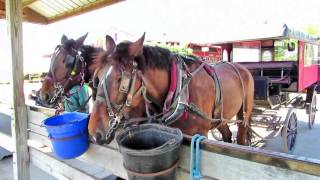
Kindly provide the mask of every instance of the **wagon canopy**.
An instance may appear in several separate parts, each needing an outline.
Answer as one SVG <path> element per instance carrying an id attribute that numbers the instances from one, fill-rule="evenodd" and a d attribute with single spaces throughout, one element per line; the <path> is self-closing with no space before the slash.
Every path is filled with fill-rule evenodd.
<path id="1" fill-rule="evenodd" d="M 213 44 L 224 44 L 228 43 L 244 41 L 257 40 L 280 39 L 284 39 L 289 38 L 300 40 L 307 42 L 314 43 L 319 43 L 320 37 L 315 37 L 296 29 L 290 27 L 286 24 L 258 24 L 254 25 L 244 26 L 237 28 L 237 30 L 230 34 L 224 35 L 224 40 L 220 38 L 216 37 L 218 38 L 213 37 Z"/>
<path id="2" fill-rule="evenodd" d="M 110 5 L 124 0 L 53 0 L 55 1 L 49 0 L 22 0 L 23 12 L 23 20 L 29 22 L 40 24 L 49 24 L 69 17 L 79 15 L 83 13 Z M 0 0 L 0 19 L 5 19 L 5 0 Z"/>

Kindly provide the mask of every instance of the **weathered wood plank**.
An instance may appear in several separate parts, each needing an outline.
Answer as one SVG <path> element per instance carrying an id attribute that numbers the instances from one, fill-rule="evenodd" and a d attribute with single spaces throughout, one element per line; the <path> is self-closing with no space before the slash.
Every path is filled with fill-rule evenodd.
<path id="1" fill-rule="evenodd" d="M 87 162 L 82 161 L 78 159 L 71 159 L 69 160 L 61 160 L 61 162 L 65 163 L 69 166 L 73 167 L 74 169 L 82 171 L 85 173 L 95 177 L 95 178 L 102 179 L 110 175 L 111 173 L 104 168 L 96 165 L 97 164 L 91 164 Z M 55 158 L 51 152 L 52 152 L 52 149 L 49 147 L 47 146 L 51 146 L 51 145 L 47 137 L 35 133 L 31 133 L 32 138 L 33 137 L 32 141 L 31 138 L 28 142 L 29 147 L 30 147 L 37 150 L 42 153 L 49 153 L 51 154 L 46 154 L 54 158 Z M 38 142 L 39 144 L 39 139 L 43 140 L 44 139 L 46 145 L 40 142 L 40 145 L 34 142 Z"/>
<path id="2" fill-rule="evenodd" d="M 55 177 L 59 179 L 65 179 L 74 180 L 78 179 L 85 180 L 93 180 L 96 178 L 95 177 L 84 172 L 69 165 L 62 161 L 58 160 L 52 156 L 48 154 L 44 153 L 33 148 L 30 148 L 31 162 L 32 163 L 41 169 Z"/>
<path id="3" fill-rule="evenodd" d="M 228 179 L 259 179 L 260 177 L 264 179 L 273 179 L 277 176 L 277 179 L 318 179 L 319 177 L 310 175 L 295 171 L 274 166 L 272 166 L 254 162 L 210 152 L 205 150 L 201 150 L 201 172 L 203 176 L 207 178 Z M 86 153 L 79 157 L 80 160 L 88 163 L 95 164 L 106 169 L 114 174 L 123 178 L 127 178 L 125 169 L 123 167 L 123 163 L 121 155 L 115 147 L 99 146 L 100 145 L 91 144 L 89 149 Z M 180 161 L 178 173 L 178 179 L 184 180 L 184 179 L 188 178 L 189 171 L 190 147 L 183 144 L 180 154 Z M 31 137 L 40 136 L 35 134 L 30 133 Z M 51 143 L 47 138 L 46 144 Z"/>
<path id="4" fill-rule="evenodd" d="M 48 134 L 45 128 L 41 126 L 31 123 L 28 123 L 28 130 L 32 132 L 35 132 L 36 133 L 47 137 L 48 135 Z"/>
<path id="5" fill-rule="evenodd" d="M 28 115 L 29 123 L 30 123 L 40 126 L 42 125 L 42 121 L 49 117 L 48 115 L 41 112 L 34 111 L 30 110 L 28 110 Z M 28 107 L 29 109 L 31 108 L 29 107 Z"/>
<path id="6" fill-rule="evenodd" d="M 121 154 L 116 150 L 102 146 L 99 146 L 94 144 L 90 144 L 90 147 L 86 153 L 79 157 L 79 159 L 86 162 L 98 164 L 96 165 L 103 167 L 108 170 L 112 172 L 111 173 L 123 178 L 127 179 L 126 171 L 123 167 L 123 163 Z"/>
<path id="7" fill-rule="evenodd" d="M 22 0 L 6 0 L 6 16 L 8 24 L 8 30 L 10 49 L 9 54 L 11 58 L 12 66 L 12 80 L 11 84 L 13 93 L 13 102 L 14 112 L 12 124 L 12 136 L 14 144 L 13 162 L 14 166 L 14 180 L 23 179 L 30 179 L 29 160 L 29 156 L 27 142 L 27 110 L 25 104 L 24 94 L 23 87 L 23 75 L 24 77 L 23 68 L 23 55 L 22 40 L 23 42 L 22 33 Z"/>
<path id="8" fill-rule="evenodd" d="M 124 0 L 110 0 L 108 1 L 98 0 L 96 1 L 91 3 L 83 6 L 83 7 L 73 9 L 73 10 L 62 13 L 56 16 L 49 19 L 49 23 L 51 23 L 64 19 L 68 17 L 73 17 L 84 13 L 87 12 L 94 10 L 111 5 L 120 2 Z"/>
<path id="9" fill-rule="evenodd" d="M 201 171 L 203 176 L 207 178 L 230 179 L 274 179 L 275 177 L 278 179 L 319 179 L 318 175 L 320 171 L 316 171 L 320 168 L 320 161 L 312 159 L 280 153 L 262 150 L 254 148 L 220 142 L 206 141 L 202 143 L 201 158 Z M 113 141 L 109 146 L 102 146 L 91 144 L 89 149 L 86 153 L 79 157 L 79 159 L 85 162 L 95 164 L 109 170 L 114 174 L 123 178 L 127 178 L 125 169 L 123 167 L 122 157 L 118 150 L 117 144 Z M 188 179 L 189 175 L 189 168 L 190 150 L 189 143 L 190 137 L 186 136 L 180 154 L 180 161 L 178 173 L 178 179 Z M 41 141 L 48 145 L 50 142 L 48 138 L 39 134 L 29 132 L 31 140 Z M 34 117 L 39 117 L 35 112 Z"/>
<path id="10" fill-rule="evenodd" d="M 308 179 L 312 180 L 319 179 L 319 177 L 291 170 L 269 165 L 254 162 L 233 157 L 210 152 L 205 150 L 201 150 L 201 175 L 206 178 L 214 178 L 218 179 L 231 180 L 235 179 L 240 180 L 254 180 L 258 179 L 271 180 L 277 179 L 282 180 L 288 180 L 286 179 L 295 180 Z M 190 161 L 190 147 L 184 145 L 181 150 L 180 155 L 180 162 L 179 167 L 185 171 L 189 171 Z"/>
<path id="11" fill-rule="evenodd" d="M 28 143 L 30 140 L 32 144 L 32 142 L 35 142 L 39 144 L 43 144 L 41 145 L 50 147 L 52 146 L 50 141 L 48 137 L 34 132 L 30 132 L 28 133 L 29 135 Z"/>
<path id="12" fill-rule="evenodd" d="M 206 140 L 202 143 L 203 150 L 210 152 L 226 156 L 245 160 L 250 162 L 250 161 L 259 163 L 271 166 L 274 166 L 282 168 L 309 174 L 313 175 L 320 176 L 320 160 L 305 157 L 301 156 L 286 154 L 287 153 L 276 152 L 244 146 L 240 146 L 240 145 L 221 142 Z M 189 136 L 184 136 L 184 144 L 189 144 L 191 137 Z"/>

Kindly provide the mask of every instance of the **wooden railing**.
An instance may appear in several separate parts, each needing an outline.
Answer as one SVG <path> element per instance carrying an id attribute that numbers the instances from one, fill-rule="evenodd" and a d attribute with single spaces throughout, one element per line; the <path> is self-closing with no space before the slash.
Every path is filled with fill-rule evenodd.
<path id="1" fill-rule="evenodd" d="M 271 179 L 319 179 L 320 173 L 320 161 L 303 157 L 299 157 L 282 153 L 269 151 L 226 143 L 207 140 L 202 143 L 201 158 L 201 173 L 204 179 Z M 55 158 L 50 151 L 51 143 L 47 137 L 47 133 L 41 125 L 42 120 L 49 116 L 53 115 L 54 111 L 50 109 L 40 107 L 28 106 L 28 116 L 29 138 L 28 142 L 31 162 L 43 170 L 51 174 L 59 179 L 97 179 L 102 178 L 96 175 L 105 173 L 104 170 L 123 178 L 127 178 L 126 172 L 124 168 L 121 154 L 119 153 L 117 144 L 113 141 L 110 145 L 102 146 L 91 144 L 87 152 L 75 160 L 79 163 L 70 163 L 73 161 L 62 161 Z M 190 136 L 185 136 L 183 145 L 180 152 L 180 161 L 176 179 L 184 180 L 189 178 L 190 148 L 189 146 Z M 83 167 L 92 167 L 90 168 L 80 169 L 79 164 Z"/>

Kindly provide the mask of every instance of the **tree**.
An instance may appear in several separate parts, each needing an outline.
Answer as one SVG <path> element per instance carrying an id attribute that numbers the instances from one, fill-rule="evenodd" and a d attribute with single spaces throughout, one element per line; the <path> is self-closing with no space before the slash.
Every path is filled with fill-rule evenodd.
<path id="1" fill-rule="evenodd" d="M 307 25 L 304 29 L 304 31 L 313 36 L 320 36 L 320 32 L 319 27 L 313 24 L 311 24 Z"/>

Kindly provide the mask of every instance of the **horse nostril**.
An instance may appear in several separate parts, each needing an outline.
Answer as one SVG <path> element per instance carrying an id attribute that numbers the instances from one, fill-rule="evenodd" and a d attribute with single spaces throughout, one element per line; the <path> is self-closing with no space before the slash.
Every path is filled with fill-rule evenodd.
<path id="1" fill-rule="evenodd" d="M 44 96 L 44 98 L 46 101 L 49 100 L 49 94 L 47 92 Z"/>
<path id="2" fill-rule="evenodd" d="M 40 99 L 43 101 L 48 101 L 49 97 L 49 94 L 47 93 L 40 93 Z"/>
<path id="3" fill-rule="evenodd" d="M 102 133 L 98 132 L 97 132 L 95 136 L 95 142 L 100 145 L 104 144 L 104 141 Z"/>

